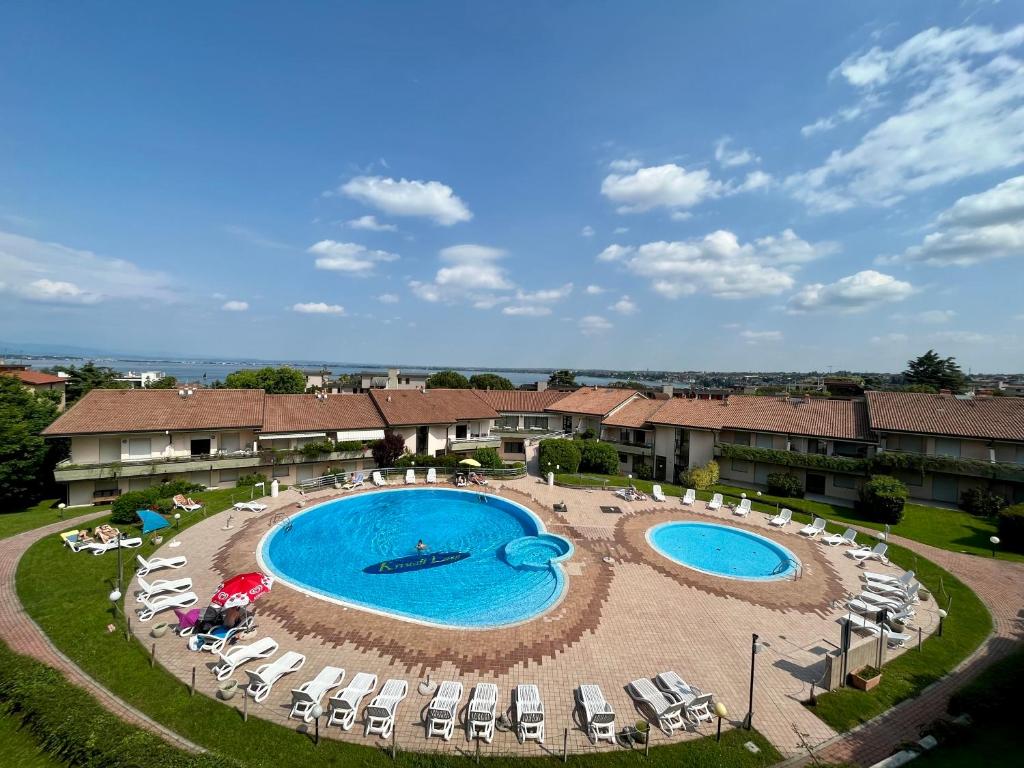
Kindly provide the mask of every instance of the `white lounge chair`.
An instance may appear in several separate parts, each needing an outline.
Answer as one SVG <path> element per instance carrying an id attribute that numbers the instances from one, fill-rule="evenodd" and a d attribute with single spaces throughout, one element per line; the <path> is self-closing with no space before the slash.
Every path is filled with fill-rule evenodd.
<path id="1" fill-rule="evenodd" d="M 495 725 L 498 688 L 494 683 L 479 683 L 475 687 L 467 709 L 466 720 L 467 739 L 482 737 L 486 743 L 492 743 Z"/>
<path id="2" fill-rule="evenodd" d="M 883 610 L 887 611 L 887 620 L 894 621 L 901 624 L 905 624 L 916 615 L 916 611 L 912 605 L 903 605 L 902 607 L 877 605 L 860 598 L 853 598 L 846 603 L 849 610 L 861 615 L 868 614 L 876 614 Z"/>
<path id="3" fill-rule="evenodd" d="M 461 700 L 464 688 L 460 682 L 452 681 L 444 681 L 438 688 L 427 709 L 426 716 L 427 729 L 426 734 L 427 739 L 435 735 L 442 737 L 445 741 L 449 741 L 453 733 L 458 706 Z"/>
<path id="4" fill-rule="evenodd" d="M 914 579 L 915 571 L 909 570 L 897 577 L 893 575 L 871 572 L 866 572 L 861 575 L 862 580 L 868 583 L 876 583 L 899 586 L 908 586 Z"/>
<path id="5" fill-rule="evenodd" d="M 655 484 L 652 488 L 652 496 L 655 501 L 663 502 L 667 500 L 660 484 Z"/>
<path id="6" fill-rule="evenodd" d="M 138 621 L 143 622 L 148 622 L 158 613 L 167 609 L 188 607 L 198 602 L 198 597 L 193 591 L 188 593 L 159 595 L 152 599 L 142 600 L 143 608 L 138 611 Z"/>
<path id="7" fill-rule="evenodd" d="M 587 735 L 595 746 L 599 740 L 606 740 L 615 744 L 615 716 L 614 711 L 598 685 L 590 684 L 583 684 L 576 690 L 576 698 L 579 705 L 583 710 L 584 719 Z"/>
<path id="8" fill-rule="evenodd" d="M 136 555 L 136 559 L 139 565 L 136 575 L 145 576 L 151 572 L 163 568 L 170 568 L 177 569 L 183 567 L 187 564 L 187 559 L 183 556 L 177 556 L 169 558 L 155 558 L 147 559 L 140 555 Z"/>
<path id="9" fill-rule="evenodd" d="M 751 499 L 742 499 L 733 509 L 733 513 L 740 516 L 746 516 L 750 514 L 751 510 Z"/>
<path id="10" fill-rule="evenodd" d="M 312 722 L 313 718 L 312 712 L 314 705 L 318 705 L 328 690 L 340 686 L 345 677 L 345 669 L 332 666 L 326 666 L 311 680 L 292 690 L 292 707 L 288 718 L 301 718 L 307 723 Z"/>
<path id="11" fill-rule="evenodd" d="M 388 484 L 384 479 L 379 471 L 373 471 L 372 476 L 372 480 L 375 486 L 387 486 Z"/>
<path id="12" fill-rule="evenodd" d="M 246 502 L 238 502 L 233 504 L 233 508 L 240 511 L 261 512 L 265 511 L 268 507 L 264 504 L 253 501 Z"/>
<path id="13" fill-rule="evenodd" d="M 868 583 L 863 585 L 866 592 L 878 594 L 887 598 L 906 601 L 909 597 L 912 589 L 915 599 L 919 586 L 919 582 L 913 581 L 907 585 L 897 584 L 893 585 L 877 583 Z"/>
<path id="14" fill-rule="evenodd" d="M 826 522 L 824 519 L 815 517 L 811 525 L 806 526 L 798 531 L 801 534 L 812 538 L 820 534 L 825 530 Z"/>
<path id="15" fill-rule="evenodd" d="M 158 594 L 171 592 L 176 593 L 186 592 L 192 590 L 192 579 L 188 577 L 170 580 L 155 580 L 151 582 L 147 582 L 142 576 L 138 578 L 141 589 L 137 596 L 137 602 L 141 603 L 146 600 L 150 600 Z"/>
<path id="16" fill-rule="evenodd" d="M 684 715 L 697 726 L 703 722 L 710 722 L 713 718 L 709 708 L 713 702 L 713 694 L 703 692 L 698 688 L 689 684 L 673 671 L 668 671 L 658 675 L 654 680 L 658 688 L 682 701 Z"/>
<path id="17" fill-rule="evenodd" d="M 682 498 L 681 503 L 688 506 L 693 504 L 696 498 L 696 494 L 695 489 L 688 488 Z"/>
<path id="18" fill-rule="evenodd" d="M 426 477 L 426 483 L 431 484 L 435 484 L 438 482 L 437 477 L 436 468 L 432 467 L 428 469 Z"/>
<path id="19" fill-rule="evenodd" d="M 120 545 L 121 548 L 137 548 L 142 546 L 142 539 L 138 537 L 132 537 L 130 538 L 123 538 L 113 540 L 105 543 L 101 542 L 95 542 L 85 545 L 84 549 L 90 552 L 94 555 L 101 555 L 109 551 L 117 549 Z"/>
<path id="20" fill-rule="evenodd" d="M 769 525 L 780 527 L 783 527 L 789 524 L 792 520 L 793 511 L 787 508 L 782 508 L 780 513 L 768 520 Z"/>
<path id="21" fill-rule="evenodd" d="M 876 559 L 885 562 L 885 557 L 887 550 L 887 544 L 883 542 L 879 542 L 872 548 L 865 547 L 855 550 L 847 550 L 846 554 L 861 562 L 864 562 L 870 559 Z"/>
<path id="22" fill-rule="evenodd" d="M 707 509 L 712 510 L 716 510 L 721 508 L 724 502 L 723 495 L 720 493 L 715 493 L 710 501 L 707 505 Z"/>
<path id="23" fill-rule="evenodd" d="M 658 689 L 650 679 L 642 678 L 630 682 L 627 686 L 627 692 L 634 700 L 637 706 L 654 720 L 658 726 L 667 736 L 671 736 L 674 730 L 685 727 L 683 719 L 683 713 L 684 703 L 674 696 L 670 697 Z"/>
<path id="24" fill-rule="evenodd" d="M 361 672 L 356 674 L 345 688 L 338 691 L 329 699 L 329 710 L 328 725 L 338 725 L 347 732 L 353 726 L 357 713 L 358 707 L 363 697 L 375 690 L 377 685 L 377 675 Z"/>
<path id="25" fill-rule="evenodd" d="M 409 485 L 412 484 L 416 484 L 415 470 L 411 469 L 408 469 L 405 475 L 405 484 Z"/>
<path id="26" fill-rule="evenodd" d="M 212 653 L 218 653 L 228 646 L 236 641 L 239 636 L 255 631 L 255 619 L 250 615 L 234 627 L 219 626 L 213 628 L 206 632 L 196 634 L 190 638 L 188 645 L 189 649 L 195 651 L 208 651 Z"/>
<path id="27" fill-rule="evenodd" d="M 886 641 L 890 644 L 896 646 L 901 646 L 914 637 L 908 633 L 897 632 L 891 627 L 887 625 L 883 626 L 863 617 L 853 613 L 848 613 L 844 618 L 856 629 L 866 632 L 871 635 L 876 637 L 883 635 Z"/>
<path id="28" fill-rule="evenodd" d="M 347 482 L 342 485 L 343 490 L 351 490 L 363 486 L 365 482 L 365 476 L 363 472 L 359 471 Z"/>
<path id="29" fill-rule="evenodd" d="M 544 708 L 538 687 L 531 684 L 520 684 L 513 690 L 512 719 L 516 726 L 516 734 L 521 745 L 529 738 L 543 744 L 544 738 Z"/>
<path id="30" fill-rule="evenodd" d="M 182 494 L 173 496 L 174 508 L 179 508 L 189 512 L 201 509 L 203 505 Z"/>
<path id="31" fill-rule="evenodd" d="M 407 681 L 396 679 L 388 679 L 365 711 L 365 719 L 366 723 L 364 735 L 378 734 L 385 739 L 389 738 L 393 730 L 398 706 L 406 696 L 408 691 Z"/>
<path id="32" fill-rule="evenodd" d="M 284 675 L 296 672 L 304 665 L 306 657 L 302 654 L 294 651 L 287 651 L 276 659 L 253 670 L 246 670 L 250 682 L 245 692 L 257 703 L 264 701 L 269 694 L 274 684 Z"/>
<path id="33" fill-rule="evenodd" d="M 265 636 L 248 645 L 236 645 L 226 652 L 217 652 L 220 662 L 210 670 L 215 674 L 218 680 L 225 681 L 233 675 L 238 666 L 254 660 L 268 658 L 278 651 L 278 642 Z"/>
<path id="34" fill-rule="evenodd" d="M 905 594 L 883 595 L 868 591 L 863 591 L 858 595 L 858 599 L 880 607 L 885 607 L 890 610 L 899 611 L 908 606 L 912 605 L 918 601 L 918 595 L 919 585 L 915 585 L 908 590 Z"/>
<path id="35" fill-rule="evenodd" d="M 832 546 L 837 546 L 845 544 L 856 546 L 856 531 L 851 528 L 847 528 L 842 535 L 836 534 L 832 534 L 821 539 L 822 543 Z"/>

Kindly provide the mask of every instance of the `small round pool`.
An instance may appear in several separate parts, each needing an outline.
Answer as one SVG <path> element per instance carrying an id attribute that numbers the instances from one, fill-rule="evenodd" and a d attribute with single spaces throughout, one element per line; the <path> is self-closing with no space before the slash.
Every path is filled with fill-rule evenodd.
<path id="1" fill-rule="evenodd" d="M 792 578 L 801 566 L 793 552 L 765 537 L 736 528 L 722 525 L 698 522 L 669 522 L 651 528 L 647 533 L 647 541 L 660 554 L 684 566 L 705 573 L 727 578 L 764 581 Z"/>
<path id="2" fill-rule="evenodd" d="M 572 543 L 545 531 L 543 523 L 525 507 L 498 496 L 452 489 L 410 489 L 369 492 L 313 506 L 275 527 L 260 542 L 258 556 L 262 566 L 286 585 L 334 602 L 408 620 L 451 628 L 493 628 L 522 622 L 545 612 L 561 598 L 566 580 L 559 562 L 572 554 Z M 416 548 L 420 539 L 428 547 L 423 552 Z"/>

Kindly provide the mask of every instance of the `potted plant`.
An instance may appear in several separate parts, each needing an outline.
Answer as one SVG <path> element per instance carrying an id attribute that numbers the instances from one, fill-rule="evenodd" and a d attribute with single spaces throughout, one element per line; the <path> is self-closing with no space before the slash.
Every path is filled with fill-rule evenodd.
<path id="1" fill-rule="evenodd" d="M 221 699 L 226 701 L 231 699 L 237 693 L 238 683 L 234 680 L 229 680 L 219 686 L 217 694 Z"/>
<path id="2" fill-rule="evenodd" d="M 632 736 L 635 741 L 640 744 L 646 743 L 648 738 L 648 725 L 647 721 L 641 720 L 636 722 Z"/>
<path id="3" fill-rule="evenodd" d="M 152 628 L 151 633 L 152 637 L 159 638 L 165 635 L 168 629 L 168 623 L 158 623 Z"/>
<path id="4" fill-rule="evenodd" d="M 851 672 L 849 676 L 851 685 L 858 690 L 868 691 L 878 685 L 881 679 L 882 670 L 871 666 L 867 666 L 855 672 Z"/>

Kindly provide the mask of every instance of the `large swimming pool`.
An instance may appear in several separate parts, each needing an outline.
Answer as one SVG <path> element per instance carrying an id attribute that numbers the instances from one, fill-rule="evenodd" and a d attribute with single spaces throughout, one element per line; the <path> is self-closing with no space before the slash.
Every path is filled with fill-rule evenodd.
<path id="1" fill-rule="evenodd" d="M 454 628 L 489 628 L 518 623 L 543 613 L 560 599 L 566 584 L 560 562 L 573 554 L 568 540 L 546 533 L 542 522 L 525 507 L 498 496 L 467 491 L 435 489 L 410 489 L 364 493 L 308 508 L 273 528 L 261 541 L 258 555 L 264 568 L 286 584 L 336 602 L 405 619 Z M 428 547 L 423 553 L 416 549 L 419 539 Z"/>
<path id="2" fill-rule="evenodd" d="M 765 537 L 734 527 L 702 522 L 669 522 L 654 527 L 648 531 L 647 538 L 652 547 L 662 555 L 680 564 L 698 571 L 724 577 L 751 580 L 772 580 L 792 578 L 799 567 L 799 562 L 795 555 L 786 548 Z"/>

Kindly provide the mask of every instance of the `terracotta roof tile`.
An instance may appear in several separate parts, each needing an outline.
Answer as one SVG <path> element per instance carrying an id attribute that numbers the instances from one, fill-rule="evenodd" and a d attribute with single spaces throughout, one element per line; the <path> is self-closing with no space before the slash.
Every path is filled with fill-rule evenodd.
<path id="1" fill-rule="evenodd" d="M 263 418 L 264 392 L 260 390 L 198 389 L 191 396 L 183 399 L 176 390 L 127 389 L 121 390 L 93 389 L 42 432 L 48 436 L 173 430 L 177 431 L 240 427 L 259 427 Z"/>
<path id="2" fill-rule="evenodd" d="M 474 390 L 478 396 L 498 412 L 505 413 L 541 413 L 548 407 L 565 397 L 567 393 L 554 390 L 535 391 L 519 390 Z"/>
<path id="3" fill-rule="evenodd" d="M 898 431 L 986 439 L 1024 441 L 1024 399 L 1008 397 L 962 399 L 956 396 L 918 393 L 870 391 L 866 393 L 871 426 L 875 431 Z"/>
<path id="4" fill-rule="evenodd" d="M 318 400 L 314 394 L 284 395 L 266 395 L 265 400 L 262 431 L 269 434 L 315 430 L 344 430 L 381 429 L 385 427 L 385 422 L 368 394 L 343 394 L 329 395 L 326 400 Z"/>
<path id="5" fill-rule="evenodd" d="M 9 371 L 0 371 L 0 375 L 11 375 L 16 377 L 26 384 L 31 385 L 36 385 L 65 383 L 66 379 L 58 376 L 30 370 L 13 370 Z"/>
<path id="6" fill-rule="evenodd" d="M 603 424 L 610 426 L 631 428 L 638 429 L 648 425 L 652 415 L 666 404 L 664 400 L 645 399 L 641 398 L 627 404 L 612 415 L 603 420 Z"/>
<path id="7" fill-rule="evenodd" d="M 583 387 L 565 396 L 547 409 L 556 412 L 599 416 L 603 417 L 638 393 L 631 389 L 626 389 L 591 387 Z"/>
<path id="8" fill-rule="evenodd" d="M 429 389 L 425 390 L 371 390 L 370 395 L 386 422 L 392 426 L 438 424 L 445 424 L 474 419 L 497 419 L 497 412 L 473 391 L 464 389 Z"/>

